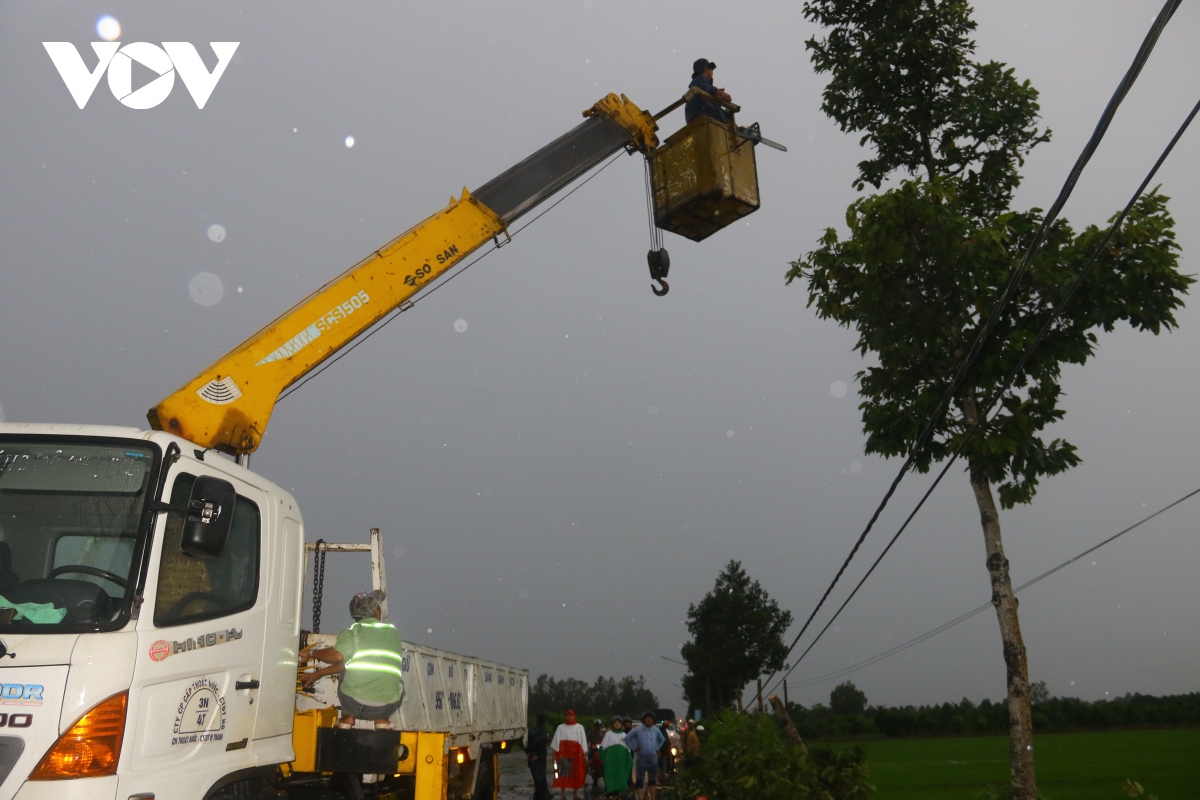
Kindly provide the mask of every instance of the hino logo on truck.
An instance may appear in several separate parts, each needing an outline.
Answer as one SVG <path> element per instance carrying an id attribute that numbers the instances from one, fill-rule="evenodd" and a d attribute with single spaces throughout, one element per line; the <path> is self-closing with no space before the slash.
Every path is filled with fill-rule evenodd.
<path id="1" fill-rule="evenodd" d="M 77 105 L 82 111 L 107 69 L 109 88 L 115 98 L 124 106 L 135 109 L 150 109 L 162 103 L 172 91 L 177 71 L 199 109 L 203 109 L 240 43 L 236 42 L 209 42 L 217 59 L 217 63 L 210 74 L 194 45 L 187 42 L 162 42 L 162 47 L 146 42 L 132 42 L 122 47 L 120 42 L 92 42 L 91 47 L 99 61 L 93 70 L 89 70 L 74 44 L 67 42 L 42 42 Z M 136 90 L 131 87 L 134 61 L 159 75 Z"/>
<path id="2" fill-rule="evenodd" d="M 149 647 L 149 655 L 152 660 L 158 662 L 163 661 L 171 655 L 215 646 L 242 638 L 242 631 L 235 628 L 221 630 L 200 635 L 194 638 L 190 638 L 180 641 L 157 640 Z"/>

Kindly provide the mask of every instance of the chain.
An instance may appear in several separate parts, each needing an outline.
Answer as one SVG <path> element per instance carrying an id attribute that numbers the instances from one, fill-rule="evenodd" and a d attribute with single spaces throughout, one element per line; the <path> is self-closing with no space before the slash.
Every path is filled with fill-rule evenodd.
<path id="1" fill-rule="evenodd" d="M 323 546 L 324 540 L 318 539 L 315 550 L 314 563 L 313 606 L 313 633 L 319 633 L 323 599 L 323 591 L 326 551 Z"/>

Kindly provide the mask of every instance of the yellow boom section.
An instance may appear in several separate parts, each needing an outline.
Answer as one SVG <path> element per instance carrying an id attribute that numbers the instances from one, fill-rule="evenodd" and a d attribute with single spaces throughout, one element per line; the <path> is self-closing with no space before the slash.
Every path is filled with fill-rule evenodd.
<path id="1" fill-rule="evenodd" d="M 622 95 L 610 94 L 583 112 L 586 121 L 471 193 L 464 188 L 461 198 L 396 239 L 312 295 L 254 335 L 149 411 L 147 416 L 153 429 L 169 431 L 201 446 L 233 454 L 247 454 L 257 450 L 278 397 L 286 389 L 490 239 L 507 230 L 514 221 L 609 156 L 625 148 L 650 153 L 658 144 L 655 120 Z"/>
<path id="2" fill-rule="evenodd" d="M 147 416 L 153 429 L 169 431 L 203 447 L 240 455 L 256 451 L 280 393 L 411 297 L 416 292 L 505 229 L 506 222 L 464 190 L 462 198 L 425 220 L 298 304 L 150 410 Z"/>

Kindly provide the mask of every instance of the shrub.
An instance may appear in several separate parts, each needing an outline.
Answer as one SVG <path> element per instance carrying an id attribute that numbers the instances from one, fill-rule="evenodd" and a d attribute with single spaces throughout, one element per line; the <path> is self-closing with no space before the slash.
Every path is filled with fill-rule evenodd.
<path id="1" fill-rule="evenodd" d="M 683 770 L 667 796 L 681 800 L 704 796 L 711 800 L 744 800 L 749 797 L 759 800 L 869 800 L 876 790 L 868 781 L 863 749 L 859 748 L 850 751 L 814 750 L 807 756 L 784 737 L 776 720 L 763 714 L 752 716 L 726 712 L 711 722 L 705 722 L 709 734 L 702 748 L 700 761 L 696 767 Z"/>

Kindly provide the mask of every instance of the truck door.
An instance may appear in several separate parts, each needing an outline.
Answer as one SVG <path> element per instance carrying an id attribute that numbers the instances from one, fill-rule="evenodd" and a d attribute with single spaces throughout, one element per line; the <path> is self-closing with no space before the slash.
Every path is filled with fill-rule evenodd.
<path id="1" fill-rule="evenodd" d="M 146 599 L 138 623 L 138 652 L 128 716 L 133 721 L 129 780 L 122 779 L 121 793 L 161 790 L 167 778 L 174 798 L 200 797 L 220 777 L 244 766 L 250 758 L 262 667 L 263 643 L 268 592 L 261 565 L 271 509 L 264 492 L 224 474 L 218 476 L 233 483 L 237 493 L 231 530 L 219 557 L 202 560 L 185 555 L 179 546 L 185 513 L 171 510 L 160 523 L 146 582 Z M 186 470 L 200 466 L 186 461 L 181 463 L 168 494 L 171 508 L 185 508 L 196 476 Z"/>
<path id="2" fill-rule="evenodd" d="M 256 723 L 252 739 L 261 748 L 267 745 L 262 740 L 275 738 L 272 748 L 283 747 L 278 756 L 280 761 L 290 761 L 293 756 L 290 752 L 292 727 L 296 696 L 295 691 L 299 637 L 301 564 L 304 544 L 302 524 L 290 504 L 276 501 L 279 517 L 269 536 L 264 536 L 264 564 L 270 565 L 263 573 L 262 581 L 269 589 L 262 641 L 263 674 L 259 677 L 262 688 L 255 702 Z"/>

